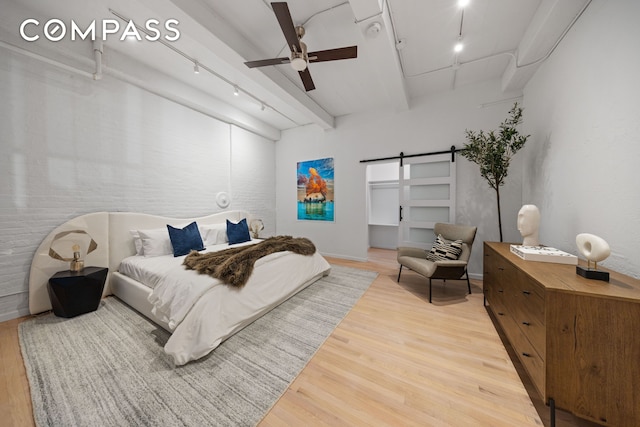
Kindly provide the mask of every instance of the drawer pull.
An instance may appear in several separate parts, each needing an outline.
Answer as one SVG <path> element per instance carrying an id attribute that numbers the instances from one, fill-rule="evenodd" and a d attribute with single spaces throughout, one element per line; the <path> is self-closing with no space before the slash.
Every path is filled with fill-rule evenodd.
<path id="1" fill-rule="evenodd" d="M 530 326 L 530 322 L 523 321 L 522 324 L 528 326 Z"/>
<path id="2" fill-rule="evenodd" d="M 503 293 L 505 291 L 501 289 L 498 290 L 499 293 Z"/>
<path id="3" fill-rule="evenodd" d="M 530 295 L 531 293 L 531 292 L 527 290 L 523 290 L 522 293 L 526 295 Z"/>
<path id="4" fill-rule="evenodd" d="M 531 354 L 523 352 L 522 355 L 526 357 L 532 357 Z"/>
<path id="5" fill-rule="evenodd" d="M 504 314 L 505 313 L 501 312 L 496 313 L 501 316 L 504 316 Z"/>

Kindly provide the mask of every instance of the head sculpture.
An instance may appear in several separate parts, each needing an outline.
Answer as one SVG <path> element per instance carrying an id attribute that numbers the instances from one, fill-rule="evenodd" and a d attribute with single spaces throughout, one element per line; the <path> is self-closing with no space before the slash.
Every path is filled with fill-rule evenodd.
<path id="1" fill-rule="evenodd" d="M 517 227 L 523 238 L 523 246 L 539 246 L 539 241 L 538 234 L 540 218 L 540 213 L 538 208 L 534 205 L 527 204 L 529 205 L 523 205 L 518 214 Z"/>

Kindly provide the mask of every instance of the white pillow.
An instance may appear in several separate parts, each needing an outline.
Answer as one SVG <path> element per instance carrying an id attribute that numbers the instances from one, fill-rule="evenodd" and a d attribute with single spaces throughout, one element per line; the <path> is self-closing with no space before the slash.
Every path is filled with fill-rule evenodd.
<path id="1" fill-rule="evenodd" d="M 164 229 L 140 230 L 138 232 L 142 242 L 143 254 L 146 257 L 152 257 L 173 254 L 173 248 L 168 231 L 165 227 Z"/>
<path id="2" fill-rule="evenodd" d="M 143 249 L 142 240 L 139 234 L 138 230 L 130 230 L 130 233 L 134 241 L 134 243 L 136 251 L 136 255 L 143 255 Z"/>
<path id="3" fill-rule="evenodd" d="M 200 225 L 201 234 L 205 246 L 210 246 L 214 245 L 227 243 L 228 239 L 226 229 L 226 224 L 214 224 L 210 225 Z"/>

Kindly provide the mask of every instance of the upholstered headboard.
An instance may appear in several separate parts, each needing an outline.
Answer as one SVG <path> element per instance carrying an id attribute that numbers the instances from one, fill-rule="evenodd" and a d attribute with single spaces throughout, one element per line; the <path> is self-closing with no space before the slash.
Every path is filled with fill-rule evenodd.
<path id="1" fill-rule="evenodd" d="M 244 218 L 251 219 L 247 211 L 232 210 L 196 218 L 182 219 L 172 218 L 139 213 L 113 212 L 100 212 L 83 215 L 72 219 L 61 225 L 54 230 L 45 238 L 36 251 L 31 266 L 29 280 L 29 307 L 31 315 L 52 309 L 48 294 L 47 285 L 49 278 L 58 271 L 69 269 L 69 262 L 56 259 L 50 256 L 51 245 L 55 238 L 66 232 L 80 231 L 85 233 L 97 244 L 97 248 L 84 257 L 85 266 L 109 267 L 109 274 L 103 295 L 111 294 L 109 283 L 111 273 L 117 270 L 122 259 L 135 254 L 135 247 L 130 230 L 144 230 L 164 227 L 169 224 L 180 228 L 195 220 L 199 225 L 225 223 L 227 219 L 236 222 Z"/>

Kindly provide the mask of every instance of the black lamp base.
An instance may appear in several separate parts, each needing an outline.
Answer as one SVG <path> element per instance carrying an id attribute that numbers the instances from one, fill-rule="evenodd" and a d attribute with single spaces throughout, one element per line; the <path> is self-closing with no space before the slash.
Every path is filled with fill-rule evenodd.
<path id="1" fill-rule="evenodd" d="M 608 272 L 590 269 L 579 266 L 576 266 L 576 273 L 579 275 L 588 279 L 599 280 L 609 282 L 609 274 Z"/>

